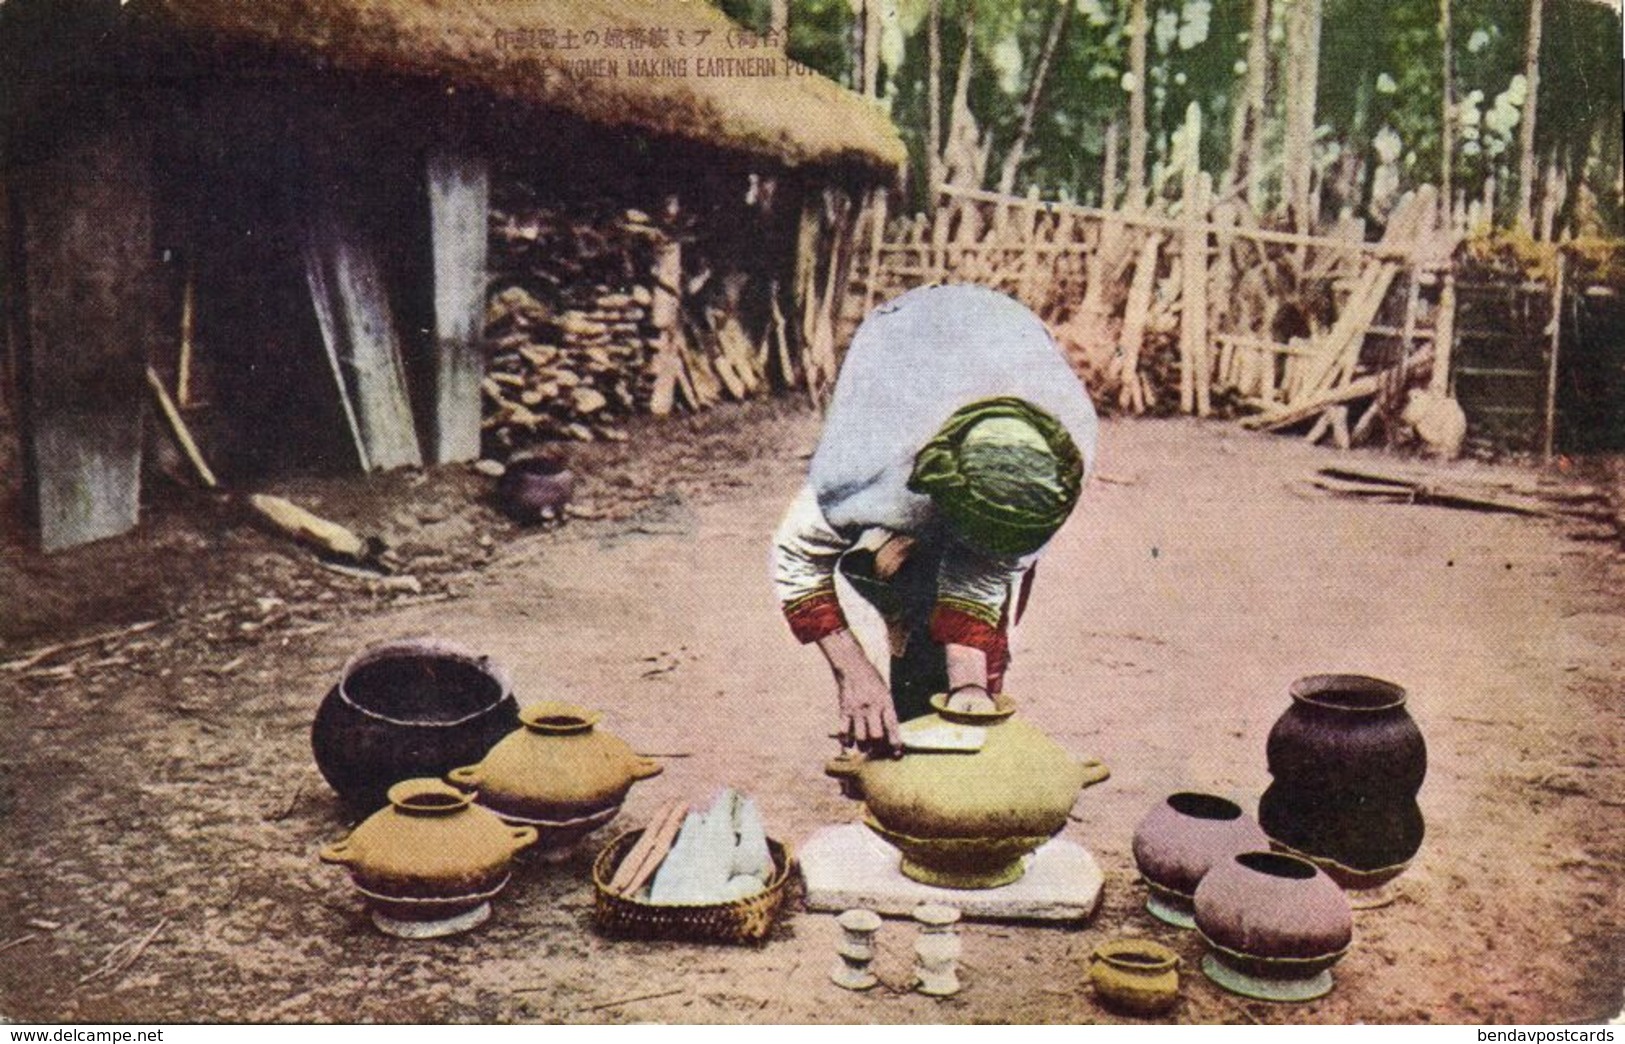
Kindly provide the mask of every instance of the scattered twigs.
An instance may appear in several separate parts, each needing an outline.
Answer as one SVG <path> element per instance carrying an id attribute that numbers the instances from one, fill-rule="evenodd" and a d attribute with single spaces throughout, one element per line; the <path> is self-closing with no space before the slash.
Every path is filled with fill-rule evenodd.
<path id="1" fill-rule="evenodd" d="M 595 1004 L 576 1009 L 581 1013 L 600 1011 L 642 1001 L 660 999 L 677 995 L 685 992 L 685 988 L 679 987 L 663 991 L 643 994 Z"/>
<path id="2" fill-rule="evenodd" d="M 82 986 L 99 978 L 120 976 L 135 963 L 170 921 L 167 916 L 160 919 L 156 925 L 131 946 L 128 941 L 115 946 L 106 956 L 98 967 L 80 978 L 76 985 Z"/>
<path id="3" fill-rule="evenodd" d="M 23 657 L 0 664 L 0 671 L 14 673 L 27 671 L 40 665 L 62 653 L 76 650 L 145 632 L 157 626 L 157 621 L 146 621 L 139 623 L 73 640 L 43 647 Z"/>
<path id="4" fill-rule="evenodd" d="M 2 952 L 36 939 L 40 937 L 40 933 L 36 932 L 31 932 L 4 942 L 0 944 L 0 952 Z"/>

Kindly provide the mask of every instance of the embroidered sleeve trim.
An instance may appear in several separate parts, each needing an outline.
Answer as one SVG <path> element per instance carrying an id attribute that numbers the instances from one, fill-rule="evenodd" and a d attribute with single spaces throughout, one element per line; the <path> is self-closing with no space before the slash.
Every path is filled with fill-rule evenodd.
<path id="1" fill-rule="evenodd" d="M 803 644 L 810 644 L 839 631 L 846 629 L 848 625 L 833 588 L 819 590 L 783 605 L 783 612 L 795 638 Z"/>

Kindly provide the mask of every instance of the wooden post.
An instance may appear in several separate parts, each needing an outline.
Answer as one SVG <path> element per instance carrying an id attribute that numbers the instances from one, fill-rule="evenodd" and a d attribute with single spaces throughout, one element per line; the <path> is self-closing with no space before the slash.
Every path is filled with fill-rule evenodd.
<path id="1" fill-rule="evenodd" d="M 436 335 L 431 377 L 433 390 L 431 456 L 436 463 L 471 460 L 480 455 L 481 381 L 486 366 L 481 341 L 485 304 L 490 170 L 483 156 L 438 150 L 429 154 L 426 171 L 430 205 Z"/>
<path id="2" fill-rule="evenodd" d="M 125 532 L 138 523 L 146 360 L 157 332 L 154 318 L 159 280 L 153 245 L 150 131 L 144 123 L 122 114 L 109 117 L 91 137 L 46 158 L 13 168 L 7 175 L 19 217 L 19 270 L 8 273 L 24 304 L 18 319 L 20 416 L 30 503 L 43 549 L 53 551 Z"/>
<path id="3" fill-rule="evenodd" d="M 1454 338 L 1456 296 L 1454 271 L 1445 272 L 1439 300 L 1437 317 L 1434 324 L 1432 372 L 1430 378 L 1430 391 L 1439 396 L 1448 395 L 1450 387 L 1450 369 Z"/>
<path id="4" fill-rule="evenodd" d="M 885 189 L 880 186 L 872 190 L 870 211 L 872 219 L 869 256 L 869 271 L 864 297 L 863 316 L 867 316 L 874 303 L 880 283 L 881 261 L 881 247 L 883 242 L 886 222 L 888 201 Z"/>
<path id="5" fill-rule="evenodd" d="M 683 364 L 678 343 L 682 276 L 681 244 L 677 239 L 665 238 L 655 248 L 651 270 L 654 286 L 649 312 L 650 324 L 655 329 L 658 342 L 651 368 L 654 380 L 649 412 L 656 416 L 667 416 L 674 407 L 678 386 L 683 373 Z M 786 356 L 784 377 L 787 383 L 794 377 Z"/>
<path id="6" fill-rule="evenodd" d="M 1548 358 L 1548 366 L 1543 435 L 1543 459 L 1548 462 L 1553 458 L 1555 445 L 1555 429 L 1561 321 L 1566 268 L 1566 254 L 1559 249 L 1557 256 L 1557 269 L 1553 287 Z"/>
<path id="7" fill-rule="evenodd" d="M 1154 232 L 1148 234 L 1137 260 L 1127 299 L 1119 343 L 1122 362 L 1122 386 L 1119 398 L 1120 406 L 1142 414 L 1146 408 L 1138 377 L 1139 361 L 1155 280 L 1161 236 Z"/>
<path id="8" fill-rule="evenodd" d="M 1210 391 L 1211 380 L 1207 346 L 1207 261 L 1208 237 L 1204 222 L 1205 201 L 1199 161 L 1201 114 L 1199 105 L 1193 101 L 1187 109 L 1185 132 L 1186 153 L 1182 186 L 1182 216 L 1186 224 L 1181 247 L 1182 291 L 1180 351 L 1182 361 L 1181 378 L 1181 409 L 1206 417 L 1211 412 Z"/>

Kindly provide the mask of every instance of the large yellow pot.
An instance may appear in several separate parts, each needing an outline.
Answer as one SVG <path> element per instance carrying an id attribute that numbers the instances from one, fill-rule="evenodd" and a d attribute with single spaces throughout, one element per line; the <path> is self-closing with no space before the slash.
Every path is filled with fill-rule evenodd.
<path id="1" fill-rule="evenodd" d="M 600 715 L 563 703 L 541 703 L 520 710 L 521 727 L 497 743 L 479 764 L 452 770 L 447 778 L 457 785 L 479 790 L 478 802 L 508 821 L 540 827 L 544 848 L 570 844 L 613 819 L 634 782 L 659 774 L 664 767 L 657 761 L 637 755 L 625 741 L 596 727 Z"/>
<path id="2" fill-rule="evenodd" d="M 943 722 L 986 727 L 985 742 L 975 753 L 911 751 L 900 758 L 841 757 L 827 763 L 827 774 L 848 781 L 865 802 L 865 823 L 903 852 L 902 873 L 924 883 L 953 888 L 990 888 L 1016 881 L 1024 871 L 1024 857 L 1062 830 L 1080 790 L 1109 778 L 1109 771 L 1099 760 L 1077 761 L 1036 727 L 1013 715 L 1013 705 L 1001 694 L 997 711 L 983 713 L 948 711 L 945 696 L 938 695 L 931 702 Z"/>

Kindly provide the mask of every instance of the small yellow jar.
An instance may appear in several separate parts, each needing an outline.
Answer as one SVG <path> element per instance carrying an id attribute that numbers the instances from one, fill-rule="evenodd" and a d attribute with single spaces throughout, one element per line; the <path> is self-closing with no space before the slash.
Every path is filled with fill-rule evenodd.
<path id="1" fill-rule="evenodd" d="M 1179 983 L 1177 967 L 1181 959 L 1174 951 L 1150 940 L 1127 938 L 1102 943 L 1090 956 L 1090 977 L 1098 1000 L 1109 1008 L 1137 1016 L 1152 1016 L 1168 1011 L 1178 999 Z"/>

